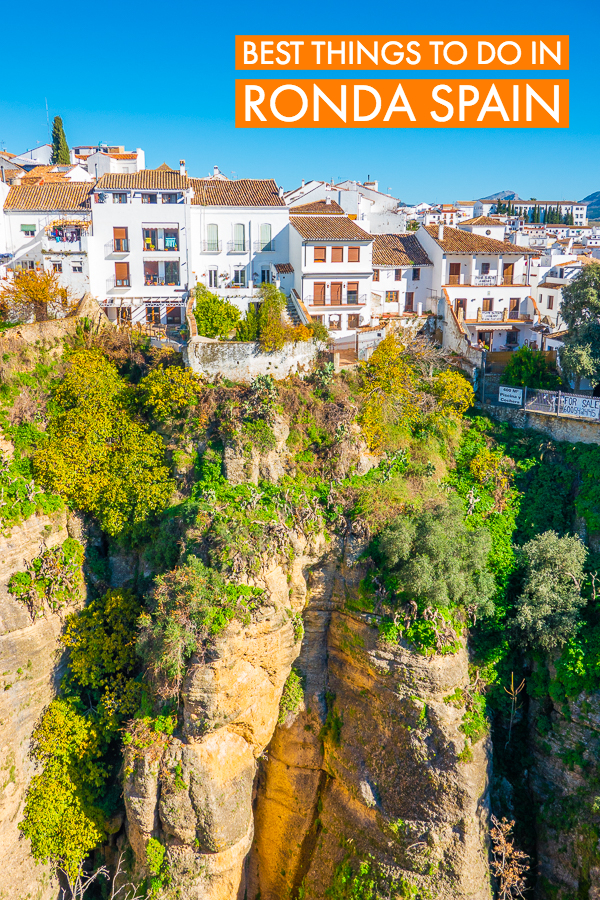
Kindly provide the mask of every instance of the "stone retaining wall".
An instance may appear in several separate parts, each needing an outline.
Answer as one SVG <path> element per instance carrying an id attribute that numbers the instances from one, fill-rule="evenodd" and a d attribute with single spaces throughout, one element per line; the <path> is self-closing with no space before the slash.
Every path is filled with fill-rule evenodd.
<path id="1" fill-rule="evenodd" d="M 507 422 L 518 428 L 527 428 L 539 431 L 559 441 L 591 443 L 600 444 L 600 422 L 552 415 L 485 403 L 478 403 L 477 406 L 493 417 L 501 421 Z"/>
<path id="2" fill-rule="evenodd" d="M 194 371 L 210 378 L 219 374 L 223 377 L 235 381 L 248 381 L 260 374 L 270 374 L 277 379 L 281 379 L 292 373 L 309 372 L 313 367 L 319 351 L 319 344 L 314 341 L 287 343 L 281 350 L 268 353 L 262 352 L 259 342 L 216 341 L 194 336 L 188 343 L 184 351 L 184 362 Z"/>

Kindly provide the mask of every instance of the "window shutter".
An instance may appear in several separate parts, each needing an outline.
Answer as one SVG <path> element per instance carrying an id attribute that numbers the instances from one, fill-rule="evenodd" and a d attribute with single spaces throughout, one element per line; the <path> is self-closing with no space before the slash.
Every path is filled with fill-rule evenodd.
<path id="1" fill-rule="evenodd" d="M 326 262 L 326 247 L 314 247 L 314 262 Z"/>
<path id="2" fill-rule="evenodd" d="M 35 224 L 27 225 L 29 224 L 22 224 L 20 230 L 23 232 L 34 231 L 35 233 L 36 228 Z"/>
<path id="3" fill-rule="evenodd" d="M 214 251 L 218 250 L 218 224 L 207 224 L 207 239 L 208 249 Z"/>
<path id="4" fill-rule="evenodd" d="M 234 226 L 234 241 L 235 249 L 240 250 L 245 250 L 245 227 L 243 223 L 236 223 Z"/>
<path id="5" fill-rule="evenodd" d="M 348 262 L 360 262 L 360 247 L 348 247 Z"/>
<path id="6" fill-rule="evenodd" d="M 127 239 L 127 227 L 113 227 L 113 236 L 115 240 L 123 240 Z"/>
<path id="7" fill-rule="evenodd" d="M 271 227 L 270 223 L 260 224 L 260 243 L 261 249 L 268 249 L 271 242 Z"/>
<path id="8" fill-rule="evenodd" d="M 337 263 L 343 262 L 343 247 L 332 247 L 332 262 Z"/>

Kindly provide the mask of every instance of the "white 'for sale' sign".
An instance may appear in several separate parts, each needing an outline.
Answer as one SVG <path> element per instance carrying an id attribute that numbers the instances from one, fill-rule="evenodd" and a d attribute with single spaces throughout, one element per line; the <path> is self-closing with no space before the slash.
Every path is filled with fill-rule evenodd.
<path id="1" fill-rule="evenodd" d="M 600 398 L 561 394 L 560 399 L 559 414 L 576 416 L 581 418 L 600 419 Z"/>
<path id="2" fill-rule="evenodd" d="M 519 388 L 500 386 L 499 389 L 499 401 L 503 403 L 507 403 L 521 406 L 520 405 L 522 404 L 523 390 Z"/>

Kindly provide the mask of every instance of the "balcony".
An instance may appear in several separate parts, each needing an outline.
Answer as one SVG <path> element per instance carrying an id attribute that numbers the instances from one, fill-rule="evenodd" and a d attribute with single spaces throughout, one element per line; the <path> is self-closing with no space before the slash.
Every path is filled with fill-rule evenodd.
<path id="1" fill-rule="evenodd" d="M 269 253 L 270 252 L 275 252 L 275 240 L 266 241 L 262 241 L 258 240 L 254 242 L 254 251 L 257 252 Z"/>
<path id="2" fill-rule="evenodd" d="M 113 275 L 108 278 L 106 282 L 106 291 L 117 290 L 125 290 L 130 288 L 131 284 L 129 277 L 125 278 L 118 279 Z"/>
<path id="3" fill-rule="evenodd" d="M 53 237 L 45 236 L 42 237 L 42 250 L 51 253 L 79 253 L 87 251 L 87 244 L 83 245 L 86 238 L 82 235 L 78 239 L 74 239 L 64 240 L 66 239 L 57 240 Z"/>
<path id="4" fill-rule="evenodd" d="M 234 240 L 228 242 L 227 245 L 228 252 L 233 253 L 243 253 L 248 252 L 249 247 L 247 241 Z"/>
<path id="5" fill-rule="evenodd" d="M 175 238 L 170 239 L 165 237 L 164 241 L 164 246 L 159 246 L 163 242 L 161 241 L 158 246 L 144 240 L 143 247 L 143 251 L 146 252 L 158 253 L 169 252 L 179 252 L 178 240 Z"/>
<path id="6" fill-rule="evenodd" d="M 130 250 L 129 239 L 114 239 L 106 243 L 104 249 L 105 253 L 105 257 L 115 254 L 127 254 Z"/>
<path id="7" fill-rule="evenodd" d="M 366 305 L 368 298 L 366 294 L 357 295 L 349 295 L 347 298 L 339 300 L 331 300 L 330 298 L 320 299 L 322 298 L 316 299 L 311 296 L 305 296 L 302 301 L 307 305 L 315 307 L 333 307 Z"/>
<path id="8" fill-rule="evenodd" d="M 447 283 L 444 287 L 493 287 L 528 286 L 527 276 L 522 276 L 504 277 L 496 275 L 474 275 L 472 281 L 468 281 L 461 276 L 450 275 Z"/>
<path id="9" fill-rule="evenodd" d="M 222 250 L 222 241 L 205 240 L 201 242 L 201 252 L 206 253 L 220 253 Z"/>

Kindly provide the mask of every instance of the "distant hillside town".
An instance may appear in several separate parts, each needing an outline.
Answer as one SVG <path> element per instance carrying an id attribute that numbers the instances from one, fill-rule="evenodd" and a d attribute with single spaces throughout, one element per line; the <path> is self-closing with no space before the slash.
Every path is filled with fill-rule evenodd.
<path id="1" fill-rule="evenodd" d="M 560 348 L 565 326 L 561 318 L 562 291 L 589 263 L 600 259 L 600 225 L 588 224 L 589 200 L 523 199 L 509 190 L 481 199 L 409 205 L 379 189 L 377 180 L 332 182 L 311 180 L 287 190 L 272 179 L 229 179 L 215 166 L 211 175 L 199 177 L 189 174 L 183 159 L 175 169 L 165 163 L 154 169 L 146 168 L 144 150 L 115 145 L 79 145 L 70 149 L 55 142 L 16 154 L 0 152 L 0 279 L 9 280 L 22 269 L 56 273 L 63 285 L 79 296 L 90 293 L 114 323 L 171 326 L 185 325 L 185 309 L 197 283 L 234 303 L 244 314 L 256 300 L 261 283 L 275 284 L 285 294 L 293 321 L 322 323 L 341 347 L 353 342 L 357 333 L 393 322 L 411 326 L 435 314 L 443 344 L 474 363 L 481 351 L 509 351 L 525 346 L 545 350 Z"/>

